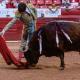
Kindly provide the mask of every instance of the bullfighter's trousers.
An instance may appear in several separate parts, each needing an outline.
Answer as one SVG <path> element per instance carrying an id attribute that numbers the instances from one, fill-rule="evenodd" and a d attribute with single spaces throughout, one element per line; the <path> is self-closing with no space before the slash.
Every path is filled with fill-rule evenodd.
<path id="1" fill-rule="evenodd" d="M 32 37 L 33 33 L 35 30 L 35 25 L 34 21 L 31 21 L 28 26 L 26 30 L 26 28 L 23 29 L 21 40 L 20 51 L 23 52 L 26 48 L 27 46 L 28 48 L 28 43 L 29 43 Z"/>

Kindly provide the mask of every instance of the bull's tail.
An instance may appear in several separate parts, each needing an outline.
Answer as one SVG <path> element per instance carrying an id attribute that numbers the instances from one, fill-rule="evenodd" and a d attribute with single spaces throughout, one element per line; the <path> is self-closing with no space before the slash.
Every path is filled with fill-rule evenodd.
<path id="1" fill-rule="evenodd" d="M 2 55 L 5 61 L 8 65 L 13 63 L 14 64 L 19 67 L 20 66 L 22 66 L 21 62 L 18 61 L 9 49 L 6 44 L 4 39 L 0 36 L 0 52 Z"/>

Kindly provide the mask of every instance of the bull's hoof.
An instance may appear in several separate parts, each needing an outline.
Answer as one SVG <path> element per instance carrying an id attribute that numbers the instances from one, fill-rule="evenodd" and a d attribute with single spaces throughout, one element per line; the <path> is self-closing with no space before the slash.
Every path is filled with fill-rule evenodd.
<path id="1" fill-rule="evenodd" d="M 64 70 L 64 67 L 60 67 L 60 70 Z"/>

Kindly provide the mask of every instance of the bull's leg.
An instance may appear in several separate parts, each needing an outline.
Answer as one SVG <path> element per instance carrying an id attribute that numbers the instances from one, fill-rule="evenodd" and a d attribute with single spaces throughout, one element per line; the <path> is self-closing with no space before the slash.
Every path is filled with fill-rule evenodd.
<path id="1" fill-rule="evenodd" d="M 60 61 L 61 59 L 60 70 L 64 70 L 65 66 L 64 61 L 64 52 L 62 51 L 61 50 Z"/>

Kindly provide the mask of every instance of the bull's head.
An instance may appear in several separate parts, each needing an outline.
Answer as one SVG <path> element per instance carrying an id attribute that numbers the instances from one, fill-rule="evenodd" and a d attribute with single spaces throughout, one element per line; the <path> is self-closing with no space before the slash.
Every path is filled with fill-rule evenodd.
<path id="1" fill-rule="evenodd" d="M 39 55 L 37 51 L 33 51 L 29 49 L 28 51 L 24 53 L 24 55 L 26 59 L 30 66 L 36 65 L 37 64 L 39 59 Z"/>
<path id="2" fill-rule="evenodd" d="M 30 66 L 31 66 L 38 63 L 38 62 L 40 55 L 39 48 L 39 44 L 37 32 L 36 31 L 33 35 L 33 36 L 30 42 L 29 43 L 29 47 L 27 51 L 23 53 L 25 54 L 24 55 Z"/>

